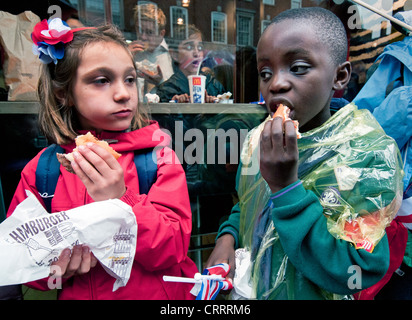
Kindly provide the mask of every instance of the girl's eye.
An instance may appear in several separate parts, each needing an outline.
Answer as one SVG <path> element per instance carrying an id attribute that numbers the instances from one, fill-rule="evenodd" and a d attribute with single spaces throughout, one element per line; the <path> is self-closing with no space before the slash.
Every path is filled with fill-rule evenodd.
<path id="1" fill-rule="evenodd" d="M 134 84 L 136 81 L 136 77 L 129 77 L 127 78 L 126 78 L 125 82 L 130 84 Z"/>
<path id="2" fill-rule="evenodd" d="M 299 75 L 303 75 L 307 73 L 311 67 L 309 64 L 303 63 L 296 63 L 292 65 L 290 70 L 295 74 Z"/>
<path id="3" fill-rule="evenodd" d="M 97 84 L 105 84 L 109 82 L 110 81 L 106 78 L 98 78 L 94 80 L 94 83 Z"/>

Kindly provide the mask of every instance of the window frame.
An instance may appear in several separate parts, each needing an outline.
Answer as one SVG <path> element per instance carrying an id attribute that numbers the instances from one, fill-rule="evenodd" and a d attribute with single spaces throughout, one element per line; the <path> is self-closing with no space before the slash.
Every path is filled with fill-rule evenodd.
<path id="1" fill-rule="evenodd" d="M 170 17 L 170 34 L 171 38 L 175 38 L 174 31 L 174 26 L 178 24 L 173 21 L 180 17 L 177 17 L 176 12 L 178 10 L 182 12 L 184 17 L 184 25 L 186 25 L 186 33 L 185 38 L 189 37 L 188 36 L 188 27 L 187 29 L 188 23 L 188 9 L 180 6 L 171 6 L 169 7 Z"/>
<path id="2" fill-rule="evenodd" d="M 211 13 L 211 40 L 213 43 L 226 44 L 227 44 L 227 14 L 223 12 L 213 11 Z M 218 41 L 220 40 L 215 39 L 214 34 L 215 36 L 214 29 L 214 21 L 219 21 L 219 22 L 223 21 L 224 22 L 223 39 L 224 37 L 223 41 Z M 222 18 L 223 17 L 222 21 L 218 19 Z M 217 19 L 215 18 L 220 17 Z"/>
<path id="3" fill-rule="evenodd" d="M 238 9 L 236 13 L 236 45 L 240 47 L 251 46 L 253 46 L 254 34 L 253 26 L 254 24 L 254 19 L 255 13 L 250 11 L 242 10 Z M 240 44 L 240 36 L 239 32 L 242 32 L 239 27 L 240 24 L 238 20 L 242 18 L 244 18 L 249 20 L 248 43 L 246 44 Z"/>

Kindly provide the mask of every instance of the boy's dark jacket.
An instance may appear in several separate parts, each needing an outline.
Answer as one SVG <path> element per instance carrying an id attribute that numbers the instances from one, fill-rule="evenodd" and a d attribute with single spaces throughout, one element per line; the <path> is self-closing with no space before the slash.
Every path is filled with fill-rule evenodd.
<path id="1" fill-rule="evenodd" d="M 179 68 L 175 68 L 175 72 L 169 79 L 158 86 L 156 93 L 159 97 L 161 102 L 168 102 L 172 100 L 173 96 L 182 94 L 186 93 L 190 95 L 188 79 L 180 70 Z M 221 83 L 210 75 L 208 74 L 206 77 L 206 86 L 205 86 L 207 93 L 211 96 L 216 96 L 225 93 L 225 89 Z"/>
<path id="2" fill-rule="evenodd" d="M 299 143 L 299 176 L 300 180 L 273 195 L 259 172 L 250 171 L 257 156 L 259 136 L 258 126 L 246 139 L 242 152 L 242 165 L 239 169 L 237 179 L 239 202 L 233 209 L 228 221 L 221 225 L 218 236 L 230 232 L 235 238 L 237 247 L 250 249 L 253 264 L 252 281 L 258 299 L 337 299 L 373 285 L 383 277 L 389 265 L 388 241 L 382 225 L 379 229 L 382 237 L 371 253 L 363 249 L 356 249 L 352 243 L 338 238 L 343 235 L 331 234 L 333 226 L 340 226 L 335 220 L 350 210 L 352 218 L 378 211 L 385 224 L 390 223 L 398 209 L 402 198 L 402 166 L 399 151 L 393 139 L 387 136 L 368 111 L 358 109 L 353 105 L 347 105 L 322 126 L 304 134 Z M 361 174 L 351 178 L 352 185 L 342 187 L 339 183 L 334 168 L 344 165 Z M 337 195 L 339 202 L 325 203 L 323 196 L 330 191 Z"/>

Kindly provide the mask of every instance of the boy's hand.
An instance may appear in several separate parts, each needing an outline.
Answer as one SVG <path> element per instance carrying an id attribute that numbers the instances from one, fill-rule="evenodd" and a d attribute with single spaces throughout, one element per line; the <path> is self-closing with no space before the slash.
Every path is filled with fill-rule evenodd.
<path id="1" fill-rule="evenodd" d="M 267 121 L 261 134 L 260 147 L 260 169 L 262 177 L 265 179 L 273 193 L 278 191 L 298 180 L 298 174 L 297 176 L 299 155 L 297 145 L 297 137 L 293 122 L 290 120 L 286 120 L 283 125 L 283 118 L 277 117 L 272 120 Z"/>
<path id="2" fill-rule="evenodd" d="M 85 185 L 88 192 L 94 201 L 98 201 L 119 198 L 126 192 L 123 169 L 113 155 L 103 148 L 96 144 L 92 143 L 89 143 L 85 146 L 79 146 L 78 148 L 79 152 L 73 152 L 74 160 L 72 163 L 73 170 Z"/>
<path id="3" fill-rule="evenodd" d="M 218 98 L 214 96 L 208 95 L 207 91 L 205 89 L 205 103 L 216 103 L 218 100 Z"/>
<path id="4" fill-rule="evenodd" d="M 149 73 L 145 70 L 144 69 L 140 70 L 138 70 L 138 77 L 144 78 L 147 81 L 157 86 L 157 84 L 158 86 L 163 78 L 162 72 L 159 65 L 157 67 L 157 73 L 155 74 Z"/>
<path id="5" fill-rule="evenodd" d="M 172 99 L 173 100 L 177 102 L 178 103 L 186 103 L 190 102 L 190 98 L 188 94 L 184 93 L 185 94 L 177 95 L 173 96 Z"/>
<path id="6" fill-rule="evenodd" d="M 235 251 L 234 247 L 235 241 L 232 235 L 226 234 L 218 238 L 216 242 L 215 248 L 210 255 L 205 267 L 206 268 L 216 265 L 220 263 L 226 263 L 230 266 L 230 270 L 226 278 L 227 279 L 233 280 L 235 273 Z"/>

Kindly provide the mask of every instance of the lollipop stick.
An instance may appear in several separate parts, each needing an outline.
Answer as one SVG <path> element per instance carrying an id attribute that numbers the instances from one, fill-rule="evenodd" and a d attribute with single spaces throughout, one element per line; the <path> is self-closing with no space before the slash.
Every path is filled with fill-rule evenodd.
<path id="1" fill-rule="evenodd" d="M 164 274 L 163 279 L 165 281 L 170 282 L 174 282 L 191 283 L 199 283 L 202 281 L 200 280 L 196 280 L 192 278 L 179 277 L 171 276 L 165 276 Z"/>

